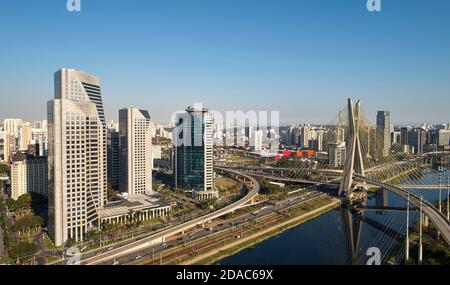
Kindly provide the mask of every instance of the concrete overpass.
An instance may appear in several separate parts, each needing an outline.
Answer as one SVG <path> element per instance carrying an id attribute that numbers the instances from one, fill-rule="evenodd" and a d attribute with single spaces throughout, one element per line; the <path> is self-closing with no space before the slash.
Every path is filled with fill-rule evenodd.
<path id="1" fill-rule="evenodd" d="M 87 265 L 94 265 L 106 262 L 111 261 L 124 255 L 139 251 L 159 243 L 164 242 L 166 238 L 185 231 L 195 227 L 198 225 L 203 225 L 212 220 L 233 212 L 248 203 L 253 201 L 253 200 L 259 192 L 260 186 L 256 179 L 246 174 L 244 174 L 238 171 L 224 168 L 216 167 L 216 169 L 240 176 L 251 181 L 253 185 L 253 189 L 244 197 L 238 201 L 234 203 L 216 211 L 192 220 L 172 227 L 164 230 L 142 239 L 95 256 L 82 260 L 80 264 Z"/>

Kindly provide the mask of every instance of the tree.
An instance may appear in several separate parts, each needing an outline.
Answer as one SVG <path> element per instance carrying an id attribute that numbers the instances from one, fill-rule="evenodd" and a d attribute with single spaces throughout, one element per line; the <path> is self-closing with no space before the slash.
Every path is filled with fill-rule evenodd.
<path id="1" fill-rule="evenodd" d="M 261 193 L 266 194 L 273 194 L 281 192 L 283 190 L 280 186 L 268 183 L 264 183 L 262 187 L 261 188 Z"/>
<path id="2" fill-rule="evenodd" d="M 76 240 L 74 238 L 70 238 L 66 241 L 65 245 L 68 249 L 69 248 L 75 245 L 76 244 Z"/>
<path id="3" fill-rule="evenodd" d="M 28 215 L 28 216 L 23 217 L 15 221 L 14 230 L 20 233 L 29 233 L 33 230 L 37 231 L 43 224 L 43 219 L 39 216 Z"/>
<path id="4" fill-rule="evenodd" d="M 107 187 L 108 199 L 111 200 L 115 200 L 117 198 L 118 192 L 119 191 L 115 191 L 117 190 L 113 188 L 111 183 L 109 182 L 107 183 Z"/>
<path id="5" fill-rule="evenodd" d="M 100 232 L 97 230 L 89 230 L 86 234 L 86 240 L 92 244 L 98 242 L 100 238 Z"/>
<path id="6" fill-rule="evenodd" d="M 31 194 L 27 193 L 27 194 L 22 195 L 18 198 L 17 202 L 16 202 L 19 209 L 26 209 L 31 208 L 31 204 L 32 200 Z"/>
<path id="7" fill-rule="evenodd" d="M 8 255 L 13 259 L 17 258 L 20 259 L 34 254 L 38 251 L 38 247 L 36 244 L 27 242 L 20 242 L 17 244 L 12 246 L 8 251 Z"/>
<path id="8" fill-rule="evenodd" d="M 5 200 L 5 204 L 10 210 L 14 211 L 15 209 L 15 200 L 12 199 L 12 198 L 8 198 Z"/>
<path id="9" fill-rule="evenodd" d="M 9 171 L 9 166 L 4 164 L 0 164 L 0 173 L 8 173 Z"/>

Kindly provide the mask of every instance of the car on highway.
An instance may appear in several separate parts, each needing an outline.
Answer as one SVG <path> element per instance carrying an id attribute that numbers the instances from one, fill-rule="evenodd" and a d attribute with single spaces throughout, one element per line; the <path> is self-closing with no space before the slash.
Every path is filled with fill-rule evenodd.
<path id="1" fill-rule="evenodd" d="M 137 260 L 141 259 L 143 257 L 140 255 L 138 255 L 134 258 Z"/>

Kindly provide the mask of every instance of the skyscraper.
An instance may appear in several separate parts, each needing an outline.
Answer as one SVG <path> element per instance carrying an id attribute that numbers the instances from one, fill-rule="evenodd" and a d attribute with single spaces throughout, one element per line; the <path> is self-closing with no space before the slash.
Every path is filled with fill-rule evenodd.
<path id="1" fill-rule="evenodd" d="M 119 179 L 120 191 L 130 194 L 140 194 L 148 192 L 152 190 L 152 176 L 151 119 L 148 111 L 135 108 L 123 108 L 119 112 L 120 155 L 120 174 Z"/>
<path id="2" fill-rule="evenodd" d="M 28 146 L 30 143 L 32 139 L 32 134 L 31 123 L 29 122 L 22 122 L 19 127 L 18 147 L 19 150 L 24 151 L 22 150 L 27 150 Z"/>
<path id="3" fill-rule="evenodd" d="M 263 138 L 263 134 L 264 134 L 262 130 L 256 130 L 254 136 L 254 142 L 253 147 L 256 152 L 260 151 L 262 150 Z"/>
<path id="4" fill-rule="evenodd" d="M 10 134 L 12 139 L 11 138 L 10 144 L 11 142 L 11 151 L 18 150 L 20 146 L 20 139 L 19 141 L 20 133 L 20 128 L 24 120 L 20 119 L 5 119 L 3 125 L 5 133 L 6 132 Z"/>
<path id="5" fill-rule="evenodd" d="M 401 132 L 401 136 L 400 143 L 403 145 L 409 145 L 409 131 L 410 131 L 408 127 L 402 127 L 400 131 Z"/>
<path id="6" fill-rule="evenodd" d="M 450 145 L 450 130 L 439 130 L 437 142 L 439 147 L 442 147 Z"/>
<path id="7" fill-rule="evenodd" d="M 409 144 L 413 149 L 415 154 L 422 153 L 423 153 L 424 149 L 424 146 L 426 142 L 426 132 L 424 129 L 420 128 L 416 128 L 410 132 L 409 137 Z"/>
<path id="8" fill-rule="evenodd" d="M 308 147 L 309 145 L 309 141 L 311 138 L 310 129 L 311 128 L 307 125 L 301 127 L 300 144 L 301 147 Z"/>
<path id="9" fill-rule="evenodd" d="M 14 134 L 15 138 L 19 136 L 19 130 L 20 126 L 22 123 L 23 122 L 22 119 L 4 119 L 3 125 L 4 127 L 4 131 Z"/>
<path id="10" fill-rule="evenodd" d="M 197 106 L 187 108 L 186 113 L 181 113 L 177 115 L 176 122 L 177 126 L 174 131 L 174 142 L 175 156 L 174 160 L 175 180 L 175 188 L 187 191 L 192 191 L 196 198 L 200 200 L 210 199 L 218 197 L 218 191 L 214 190 L 213 177 L 213 118 L 207 109 Z"/>
<path id="11" fill-rule="evenodd" d="M 119 167 L 120 155 L 119 140 L 120 142 L 119 136 L 119 132 L 114 129 L 108 129 L 107 136 L 107 173 L 108 181 L 115 190 L 119 189 Z"/>
<path id="12" fill-rule="evenodd" d="M 11 199 L 17 200 L 22 195 L 29 193 L 34 193 L 42 195 L 43 197 L 47 197 L 48 191 L 48 172 L 47 157 L 36 157 L 28 156 L 18 151 L 14 156 L 12 160 L 11 171 Z"/>
<path id="13" fill-rule="evenodd" d="M 92 75 L 72 69 L 61 69 L 55 73 L 55 99 L 48 102 L 49 162 L 49 232 L 57 247 L 62 245 L 69 239 L 81 241 L 89 229 L 97 224 L 97 211 L 106 204 L 107 194 L 106 127 L 99 79 Z"/>
<path id="14" fill-rule="evenodd" d="M 8 132 L 4 131 L 0 131 L 0 162 L 2 162 L 9 163 L 10 159 L 14 146 L 14 135 Z"/>
<path id="15" fill-rule="evenodd" d="M 346 143 L 344 142 L 338 142 L 334 143 L 330 143 L 329 146 L 329 150 L 328 155 L 329 165 L 336 167 L 338 167 L 344 165 L 346 157 Z"/>
<path id="16" fill-rule="evenodd" d="M 379 144 L 380 150 L 378 153 L 383 157 L 389 156 L 390 146 L 390 141 L 391 141 L 390 137 L 391 129 L 390 131 L 391 126 L 390 121 L 390 112 L 388 111 L 378 111 L 377 116 L 377 134 L 378 132 L 377 143 Z"/>

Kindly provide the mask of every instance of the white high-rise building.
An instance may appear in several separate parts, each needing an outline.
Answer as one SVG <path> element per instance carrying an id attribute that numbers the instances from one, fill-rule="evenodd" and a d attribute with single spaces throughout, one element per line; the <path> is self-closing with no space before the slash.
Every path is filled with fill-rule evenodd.
<path id="1" fill-rule="evenodd" d="M 38 155 L 41 156 L 47 156 L 48 154 L 48 137 L 47 124 L 45 124 L 45 128 L 42 128 L 43 124 L 40 124 L 40 128 L 33 128 L 31 129 L 32 137 L 31 143 L 34 144 L 39 145 L 39 151 Z M 36 123 L 35 126 L 37 126 Z"/>
<path id="2" fill-rule="evenodd" d="M 124 108 L 119 111 L 119 124 L 120 170 L 120 174 L 119 183 L 121 192 L 125 192 L 131 195 L 147 193 L 152 190 L 152 141 L 151 130 L 152 126 L 151 119 L 149 112 L 145 110 L 141 110 L 137 108 Z"/>
<path id="3" fill-rule="evenodd" d="M 450 145 L 450 130 L 439 130 L 438 137 L 438 146 L 440 146 L 441 147 Z"/>
<path id="4" fill-rule="evenodd" d="M 29 122 L 22 122 L 19 127 L 18 147 L 18 151 L 19 150 L 23 151 L 28 149 L 28 147 L 32 140 L 32 132 L 31 123 Z"/>
<path id="5" fill-rule="evenodd" d="M 262 130 L 258 130 L 255 132 L 254 139 L 254 149 L 257 153 L 258 152 L 262 150 L 263 138 L 264 132 Z"/>
<path id="6" fill-rule="evenodd" d="M 300 143 L 300 145 L 303 147 L 308 147 L 309 143 L 310 138 L 311 140 L 310 126 L 308 125 L 306 125 L 301 128 Z"/>
<path id="7" fill-rule="evenodd" d="M 43 197 L 47 197 L 48 191 L 48 176 L 47 157 L 28 157 L 22 153 L 19 152 L 15 154 L 12 160 L 11 169 L 11 199 L 17 200 L 21 196 L 27 193 L 34 193 L 42 195 Z"/>
<path id="8" fill-rule="evenodd" d="M 56 246 L 61 246 L 69 239 L 82 242 L 87 231 L 93 226 L 97 226 L 98 212 L 106 203 L 107 195 L 106 128 L 100 84 L 99 78 L 83 72 L 71 69 L 61 69 L 55 73 L 55 99 L 48 102 L 49 168 L 49 232 Z"/>
<path id="9" fill-rule="evenodd" d="M 21 120 L 23 119 L 4 119 L 3 126 L 5 131 L 9 133 L 14 134 L 15 138 L 19 136 L 19 128 L 23 121 Z"/>
<path id="10" fill-rule="evenodd" d="M 18 150 L 20 146 L 20 129 L 23 122 L 23 120 L 21 119 L 4 119 L 3 125 L 4 131 L 10 134 L 12 139 L 11 140 L 11 146 L 12 144 L 11 151 L 13 151 Z"/>
<path id="11" fill-rule="evenodd" d="M 328 154 L 329 164 L 335 167 L 338 167 L 344 165 L 346 156 L 346 143 L 344 142 L 339 142 L 337 143 L 329 143 L 329 150 Z"/>

